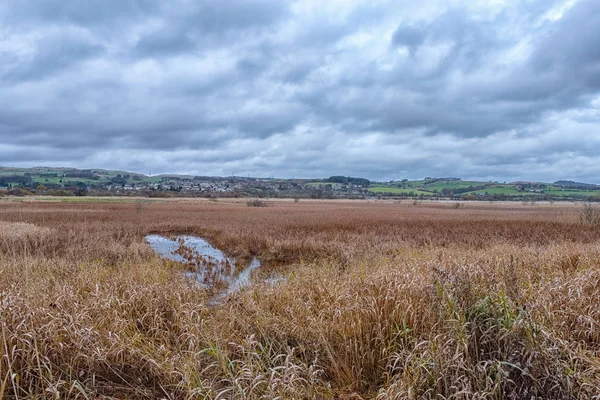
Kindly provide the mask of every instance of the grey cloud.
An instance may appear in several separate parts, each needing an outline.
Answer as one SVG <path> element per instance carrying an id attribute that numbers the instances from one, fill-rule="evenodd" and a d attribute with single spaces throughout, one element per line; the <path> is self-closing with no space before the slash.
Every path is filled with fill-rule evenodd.
<path id="1" fill-rule="evenodd" d="M 150 33 L 141 38 L 137 43 L 134 51 L 136 55 L 156 57 L 162 57 L 196 50 L 196 39 L 193 34 L 187 32 L 176 24 Z"/>
<path id="2" fill-rule="evenodd" d="M 599 171 L 599 142 L 592 139 L 600 124 L 600 76 L 600 5 L 593 1 L 579 0 L 559 18 L 543 19 L 548 12 L 564 4 L 566 0 L 515 2 L 490 7 L 463 0 L 456 8 L 441 0 L 407 1 L 317 4 L 302 0 L 277 2 L 258 0 L 225 2 L 177 0 L 173 2 L 112 0 L 102 2 L 10 0 L 0 7 L 0 21 L 6 28 L 0 35 L 0 114 L 0 164 L 57 164 L 200 174 L 230 174 L 232 169 L 242 174 L 292 176 L 347 174 L 384 179 L 444 175 L 506 179 L 534 179 L 573 178 L 594 180 Z"/>
<path id="3" fill-rule="evenodd" d="M 108 24 L 112 26 L 125 20 L 129 20 L 159 11 L 161 2 L 156 0 L 113 0 L 91 1 L 65 0 L 8 0 L 0 10 L 0 16 L 8 22 L 17 22 L 21 26 L 33 26 L 41 24 L 48 24 L 58 26 L 62 24 L 71 24 L 83 26 L 101 26 Z"/>
<path id="4" fill-rule="evenodd" d="M 194 22 L 200 31 L 205 33 L 226 31 L 233 30 L 237 31 L 252 28 L 262 28 L 278 21 L 288 13 L 289 1 L 283 1 L 273 2 L 269 0 L 247 0 L 249 1 L 238 2 L 234 4 L 227 2 L 217 2 L 205 1 L 196 3 L 189 20 Z"/>
<path id="5" fill-rule="evenodd" d="M 596 15 L 598 6 L 592 2 L 579 2 L 554 26 L 542 27 L 534 39 L 535 50 L 525 64 L 505 67 L 501 70 L 492 71 L 483 85 L 466 86 L 470 79 L 469 74 L 475 74 L 490 67 L 490 59 L 498 55 L 493 52 L 507 49 L 515 43 L 500 36 L 496 30 L 506 16 L 502 14 L 490 21 L 468 19 L 464 10 L 452 10 L 426 24 L 418 25 L 401 24 L 392 35 L 392 44 L 409 47 L 413 61 L 397 64 L 393 73 L 378 80 L 399 89 L 398 95 L 394 94 L 379 102 L 375 101 L 385 89 L 380 86 L 378 93 L 368 87 L 358 99 L 371 98 L 365 105 L 339 93 L 319 98 L 319 105 L 328 110 L 335 106 L 335 114 L 358 116 L 359 126 L 385 130 L 414 127 L 428 128 L 432 132 L 453 132 L 461 135 L 474 136 L 488 135 L 495 132 L 524 126 L 534 122 L 550 111 L 579 107 L 589 100 L 588 93 L 597 93 L 598 69 L 597 41 L 591 39 L 597 32 L 600 18 L 589 18 L 581 25 L 577 19 Z M 449 43 L 450 49 L 428 73 L 414 67 L 418 50 L 441 43 Z M 457 73 L 465 74 L 459 85 L 466 85 L 458 94 L 449 93 L 450 77 Z M 554 67 L 540 71 L 539 64 L 550 64 Z M 568 39 L 588 37 L 585 43 Z M 571 55 L 586 55 L 582 57 L 555 56 L 564 53 Z M 344 92 L 348 87 L 339 87 Z M 347 103 L 338 101 L 342 97 Z"/>
<path id="6" fill-rule="evenodd" d="M 600 3 L 592 1 L 580 1 L 543 37 L 531 58 L 531 67 L 536 73 L 547 74 L 567 79 L 568 85 L 563 85 L 569 89 L 585 92 L 596 92 L 600 87 L 600 43 L 598 39 L 600 35 Z"/>
<path id="7" fill-rule="evenodd" d="M 399 46 L 404 46 L 410 49 L 411 54 L 414 54 L 417 49 L 424 43 L 427 37 L 426 29 L 412 25 L 407 25 L 401 24 L 396 30 L 393 35 L 392 41 L 394 45 Z"/>
<path id="8" fill-rule="evenodd" d="M 16 65 L 11 68 L 6 70 L 1 76 L 3 80 L 15 81 L 34 80 L 41 80 L 52 74 L 58 73 L 63 70 L 70 67 L 79 62 L 92 57 L 100 57 L 104 52 L 104 46 L 101 44 L 92 43 L 76 38 L 71 35 L 58 35 L 44 38 L 37 43 L 32 55 L 21 62 L 15 62 Z"/>
<path id="9" fill-rule="evenodd" d="M 464 9 L 451 9 L 428 23 L 406 25 L 402 24 L 397 28 L 392 37 L 392 44 L 396 46 L 404 46 L 408 48 L 413 56 L 418 49 L 427 43 L 434 45 L 447 44 L 452 48 L 443 59 L 435 73 L 444 73 L 452 67 L 457 67 L 468 72 L 473 71 L 488 54 L 502 45 L 506 45 L 504 40 L 496 29 L 498 25 L 496 20 L 504 16 L 498 16 L 490 20 L 486 19 L 475 19 Z"/>
<path id="10" fill-rule="evenodd" d="M 188 3 L 182 2 L 182 8 L 171 7 L 164 17 L 163 22 L 160 27 L 142 36 L 138 41 L 135 47 L 136 54 L 147 57 L 159 57 L 167 55 L 188 52 L 198 52 L 208 47 L 222 46 L 224 42 L 235 42 L 241 34 L 246 35 L 262 31 L 279 22 L 288 15 L 289 1 L 272 2 L 265 0 L 252 0 L 234 3 L 208 1 L 204 1 Z"/>

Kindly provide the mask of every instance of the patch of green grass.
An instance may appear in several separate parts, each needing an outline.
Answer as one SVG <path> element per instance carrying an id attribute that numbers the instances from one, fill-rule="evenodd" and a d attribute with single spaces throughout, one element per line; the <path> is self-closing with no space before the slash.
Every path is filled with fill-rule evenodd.
<path id="1" fill-rule="evenodd" d="M 137 181 L 135 180 L 131 180 L 132 182 L 149 183 L 160 183 L 164 180 L 162 179 L 164 178 L 156 176 L 154 177 L 146 177 L 141 180 Z"/>
<path id="2" fill-rule="evenodd" d="M 557 197 L 589 197 L 600 196 L 600 191 L 575 190 L 569 189 L 563 189 L 553 188 L 551 189 L 544 190 L 544 193 L 550 195 Z"/>
<path id="3" fill-rule="evenodd" d="M 549 195 L 555 197 L 581 197 L 600 196 L 600 191 L 570 190 L 561 189 L 554 187 L 545 188 L 540 192 L 538 192 L 531 190 L 520 191 L 517 186 L 509 185 L 496 185 L 498 186 L 488 187 L 488 188 L 470 192 L 468 194 L 486 195 L 484 194 L 493 195 L 520 196 L 540 196 Z"/>
<path id="4" fill-rule="evenodd" d="M 401 188 L 393 186 L 386 186 L 380 185 L 382 186 L 372 186 L 367 189 L 371 192 L 378 193 L 402 194 L 408 194 L 412 192 L 415 195 L 432 196 L 433 193 L 416 189 L 417 188 Z"/>
<path id="5" fill-rule="evenodd" d="M 498 195 L 517 196 L 521 196 L 536 195 L 536 194 L 540 195 L 542 194 L 531 192 L 522 192 L 517 188 L 513 186 L 508 185 L 506 186 L 498 186 L 490 187 L 476 191 L 468 192 L 468 194 L 489 195 Z"/>
<path id="6" fill-rule="evenodd" d="M 423 187 L 429 190 L 436 190 L 441 191 L 444 189 L 462 189 L 470 187 L 486 186 L 491 184 L 489 182 L 467 181 L 439 181 L 423 185 Z"/>
<path id="7" fill-rule="evenodd" d="M 40 184 L 54 184 L 58 185 L 63 184 L 75 184 L 81 182 L 91 185 L 103 183 L 108 182 L 105 180 L 93 180 L 81 178 L 67 177 L 48 177 L 34 176 L 32 178 L 33 182 Z"/>
<path id="8" fill-rule="evenodd" d="M 410 188 L 415 189 L 423 186 L 426 182 L 425 180 L 414 180 L 416 181 L 412 181 L 398 182 L 390 185 L 388 186 L 393 187 L 400 185 L 404 188 Z M 382 184 L 375 184 L 372 186 L 387 186 L 389 185 Z"/>

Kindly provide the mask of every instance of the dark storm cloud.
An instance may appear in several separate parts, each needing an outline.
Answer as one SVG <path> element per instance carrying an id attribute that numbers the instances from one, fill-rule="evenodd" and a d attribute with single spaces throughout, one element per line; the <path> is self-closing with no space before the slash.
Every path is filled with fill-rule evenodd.
<path id="1" fill-rule="evenodd" d="M 491 2 L 426 0 L 422 2 L 394 1 L 203 1 L 177 0 L 170 2 L 135 0 L 76 1 L 72 0 L 10 0 L 0 5 L 0 24 L 0 164 L 17 165 L 50 164 L 204 174 L 238 174 L 292 176 L 347 174 L 386 179 L 403 177 L 456 176 L 498 179 L 580 179 L 597 181 L 600 141 L 596 140 L 600 119 L 600 3 L 593 1 L 548 0 Z"/>

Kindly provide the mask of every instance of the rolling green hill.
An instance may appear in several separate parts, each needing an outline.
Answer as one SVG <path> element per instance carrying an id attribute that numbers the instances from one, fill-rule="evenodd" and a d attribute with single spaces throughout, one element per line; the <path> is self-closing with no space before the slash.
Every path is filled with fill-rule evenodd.
<path id="1" fill-rule="evenodd" d="M 553 183 L 533 182 L 516 182 L 506 183 L 479 181 L 464 181 L 458 178 L 427 178 L 420 180 L 407 180 L 387 182 L 372 182 L 367 190 L 374 195 L 386 197 L 417 197 L 486 200 L 589 200 L 600 201 L 600 185 L 568 181 L 557 181 Z M 0 189 L 22 188 L 36 191 L 69 189 L 73 191 L 77 188 L 103 190 L 114 186 L 139 190 L 169 188 L 184 186 L 197 185 L 192 175 L 159 175 L 151 176 L 118 170 L 61 168 L 51 167 L 17 168 L 0 167 Z M 295 185 L 295 190 L 313 194 L 315 190 L 330 194 L 337 192 L 338 198 L 353 194 L 365 195 L 369 181 L 358 178 L 350 178 L 342 184 L 334 182 L 324 179 L 306 180 L 289 180 L 283 179 L 269 180 L 270 184 Z M 249 178 L 245 180 L 243 192 L 251 191 L 262 185 Z M 232 178 L 207 177 L 198 177 L 195 179 L 213 181 L 224 181 Z M 215 191 L 232 190 L 231 186 L 223 185 Z"/>
<path id="2" fill-rule="evenodd" d="M 58 168 L 50 167 L 16 168 L 6 167 L 0 167 L 0 186 L 4 185 L 19 186 L 29 186 L 34 187 L 37 185 L 52 186 L 87 185 L 96 186 L 107 185 L 115 183 L 122 184 L 151 183 L 174 183 L 183 179 L 192 179 L 194 176 L 180 175 L 166 175 L 148 176 L 127 171 L 96 169 Z"/>
<path id="3" fill-rule="evenodd" d="M 372 184 L 368 191 L 382 195 L 442 197 L 473 199 L 519 199 L 528 198 L 553 200 L 551 199 L 600 200 L 600 186 L 596 185 L 566 181 L 559 181 L 554 183 L 530 182 L 519 182 L 505 183 L 478 181 L 464 181 L 454 178 L 445 179 L 440 177 L 439 179 L 430 179 L 409 181 L 407 180 L 392 182 Z"/>

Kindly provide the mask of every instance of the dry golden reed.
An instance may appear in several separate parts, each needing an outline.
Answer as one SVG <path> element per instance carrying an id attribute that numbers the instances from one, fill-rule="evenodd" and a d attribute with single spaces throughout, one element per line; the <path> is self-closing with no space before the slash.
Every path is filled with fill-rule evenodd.
<path id="1" fill-rule="evenodd" d="M 244 201 L 180 201 L 122 204 L 0 203 L 0 398 L 332 399 L 598 399 L 600 394 L 600 225 L 581 223 L 578 206 L 465 203 L 457 207 L 450 203 L 395 204 L 342 201 L 272 201 L 269 207 L 247 207 Z M 183 277 L 184 266 L 158 258 L 143 241 L 147 233 L 185 233 L 202 235 L 230 255 L 247 260 L 257 255 L 265 265 L 254 276 L 256 283 L 215 306 L 210 293 Z M 286 279 L 262 282 L 273 273 Z"/>

